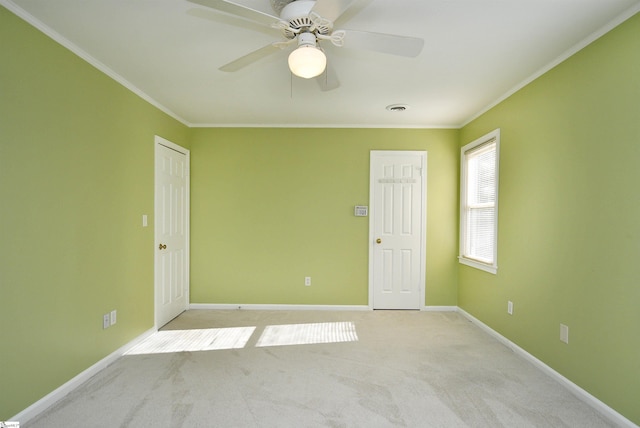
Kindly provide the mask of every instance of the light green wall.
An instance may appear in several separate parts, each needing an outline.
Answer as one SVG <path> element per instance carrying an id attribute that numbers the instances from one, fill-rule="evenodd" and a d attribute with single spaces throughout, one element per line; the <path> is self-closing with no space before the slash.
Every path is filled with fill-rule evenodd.
<path id="1" fill-rule="evenodd" d="M 189 129 L 159 111 L 0 6 L 0 195 L 0 420 L 8 419 L 73 377 L 153 326 L 153 138 L 156 133 L 181 144 L 188 143 Z M 117 325 L 102 331 L 101 316 L 114 308 L 119 312 Z M 141 228 L 141 214 L 149 214 L 150 228 Z"/>
<path id="2" fill-rule="evenodd" d="M 461 265 L 459 281 L 459 306 L 504 335 L 636 423 L 640 423 L 640 309 L 640 264 L 638 260 L 640 245 L 640 199 L 638 195 L 640 151 L 640 14 L 632 18 L 464 128 L 461 134 L 462 145 L 495 128 L 501 128 L 501 148 L 498 259 L 499 273 L 495 276 Z M 570 326 L 569 346 L 559 341 L 559 323 Z M 506 315 L 507 300 L 514 301 L 514 316 Z"/>
<path id="3" fill-rule="evenodd" d="M 192 139 L 192 303 L 367 304 L 367 219 L 353 217 L 354 204 L 368 204 L 368 161 L 370 149 L 428 150 L 427 305 L 459 305 L 631 419 L 640 424 L 636 403 L 639 391 L 640 266 L 635 260 L 640 236 L 640 205 L 634 191 L 639 178 L 640 140 L 640 17 L 635 17 L 461 130 L 251 129 L 189 129 L 155 109 L 0 6 L 0 327 L 0 420 L 7 419 L 153 326 L 153 135 L 157 134 L 187 147 Z M 500 200 L 499 273 L 495 276 L 456 264 L 457 224 L 458 147 L 497 127 L 502 129 Z M 100 315 L 117 308 L 119 324 L 102 331 Z M 560 322 L 570 326 L 570 345 L 558 342 Z M 515 301 L 515 315 L 506 316 L 506 300 Z M 150 227 L 141 228 L 141 214 L 149 214 Z M 314 278 L 311 288 L 301 285 L 304 275 Z"/>
<path id="4" fill-rule="evenodd" d="M 354 205 L 369 205 L 369 150 L 428 150 L 426 294 L 426 305 L 457 305 L 457 267 L 456 261 L 457 233 L 458 130 L 325 129 L 195 129 L 192 142 L 191 301 L 195 303 L 218 303 L 368 305 L 368 218 L 354 217 Z M 312 287 L 304 287 L 304 276 L 312 276 Z"/>

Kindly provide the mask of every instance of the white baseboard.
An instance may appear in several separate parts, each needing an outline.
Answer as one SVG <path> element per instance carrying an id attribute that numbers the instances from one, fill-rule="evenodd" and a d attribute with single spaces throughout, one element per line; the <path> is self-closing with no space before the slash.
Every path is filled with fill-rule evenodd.
<path id="1" fill-rule="evenodd" d="M 277 304 L 209 304 L 191 303 L 188 308 L 194 310 L 200 309 L 209 310 L 310 310 L 333 311 L 361 311 L 370 310 L 369 306 L 365 305 L 299 305 Z"/>
<path id="2" fill-rule="evenodd" d="M 572 393 L 599 412 L 606 418 L 622 427 L 639 428 L 637 425 L 535 357 L 462 309 L 456 306 L 423 306 L 421 311 L 439 311 L 444 312 L 457 311 L 471 322 L 512 350 L 517 354 L 533 364 L 542 371 L 553 378 L 565 387 Z M 152 328 L 101 360 L 16 415 L 9 419 L 23 424 L 32 419 L 67 395 L 83 383 L 118 359 L 130 349 L 157 331 L 156 327 Z M 253 304 L 246 305 L 226 304 L 190 304 L 188 309 L 245 310 L 327 310 L 362 311 L 372 309 L 366 305 L 275 305 Z"/>
<path id="3" fill-rule="evenodd" d="M 349 311 L 363 311 L 372 310 L 371 306 L 365 305 L 299 305 L 277 304 L 205 304 L 193 303 L 189 305 L 189 309 L 196 310 L 259 310 L 322 310 Z M 457 312 L 458 306 L 423 306 L 420 310 L 429 312 Z"/>
<path id="4" fill-rule="evenodd" d="M 423 306 L 424 307 L 420 308 L 421 311 L 430 312 L 457 312 L 458 308 L 457 306 Z"/>
<path id="5" fill-rule="evenodd" d="M 638 425 L 629 420 L 597 398 L 586 391 L 525 350 L 509 340 L 491 328 L 462 309 L 458 307 L 457 311 L 471 322 L 502 343 L 514 352 L 531 363 L 539 369 L 557 381 L 565 387 L 573 394 L 600 413 L 606 418 L 621 427 L 638 428 Z"/>
<path id="6" fill-rule="evenodd" d="M 63 398 L 83 383 L 118 359 L 130 349 L 157 331 L 157 328 L 152 328 L 88 368 L 61 386 L 9 419 L 11 421 L 17 421 L 23 424 L 37 416 L 45 410 Z"/>

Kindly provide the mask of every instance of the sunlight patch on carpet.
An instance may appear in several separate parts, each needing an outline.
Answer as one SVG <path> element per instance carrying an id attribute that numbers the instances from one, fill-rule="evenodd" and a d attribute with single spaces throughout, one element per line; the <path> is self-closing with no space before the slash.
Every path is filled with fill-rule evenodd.
<path id="1" fill-rule="evenodd" d="M 125 355 L 151 354 L 164 353 L 183 352 L 206 351 L 243 348 L 253 333 L 256 327 L 235 327 L 233 328 L 197 329 L 187 330 L 172 330 L 158 331 L 148 338 L 128 351 Z"/>
<path id="2" fill-rule="evenodd" d="M 276 325 L 266 326 L 263 333 L 257 342 L 256 347 L 293 345 L 350 342 L 358 341 L 355 326 L 353 322 L 329 322 L 325 323 L 296 324 L 288 325 Z"/>

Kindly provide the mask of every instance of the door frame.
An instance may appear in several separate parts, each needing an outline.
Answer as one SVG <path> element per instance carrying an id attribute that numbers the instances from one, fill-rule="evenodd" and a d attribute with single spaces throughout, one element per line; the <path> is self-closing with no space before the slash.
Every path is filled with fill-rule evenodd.
<path id="1" fill-rule="evenodd" d="M 186 232 L 185 253 L 185 273 L 186 289 L 185 310 L 189 309 L 190 299 L 190 151 L 187 149 L 157 135 L 154 138 L 154 293 L 153 297 L 154 307 L 154 326 L 156 330 L 162 326 L 158 326 L 158 314 L 157 299 L 159 292 L 159 284 L 157 276 L 158 258 L 158 253 L 157 249 L 159 244 L 157 233 L 158 222 L 157 185 L 157 154 L 159 146 L 163 146 L 186 156 L 187 173 L 186 178 L 186 201 L 185 228 Z"/>
<path id="2" fill-rule="evenodd" d="M 420 259 L 419 306 L 419 310 L 423 310 L 426 306 L 425 300 L 426 296 L 425 290 L 426 286 L 426 259 L 427 251 L 426 244 L 427 206 L 427 167 L 428 151 L 396 150 L 370 150 L 370 157 L 369 198 L 370 209 L 369 224 L 369 280 L 368 294 L 369 292 L 368 305 L 370 310 L 374 310 L 374 269 L 373 256 L 376 236 L 374 228 L 375 226 L 375 184 L 373 162 L 376 157 L 383 155 L 399 156 L 416 155 L 421 157 L 421 179 L 422 183 L 421 202 L 422 215 L 421 216 L 421 228 L 420 247 L 421 255 Z"/>

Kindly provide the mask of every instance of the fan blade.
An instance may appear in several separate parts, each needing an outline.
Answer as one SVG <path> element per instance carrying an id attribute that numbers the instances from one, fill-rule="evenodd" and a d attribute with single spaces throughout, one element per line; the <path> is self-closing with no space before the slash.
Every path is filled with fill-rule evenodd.
<path id="1" fill-rule="evenodd" d="M 316 14 L 322 18 L 326 19 L 334 23 L 356 0 L 317 0 L 310 13 L 311 14 Z"/>
<path id="2" fill-rule="evenodd" d="M 329 61 L 326 66 L 325 72 L 315 78 L 316 81 L 323 92 L 329 91 L 337 88 L 341 86 L 334 68 L 332 67 Z"/>
<path id="3" fill-rule="evenodd" d="M 415 57 L 419 55 L 424 45 L 424 40 L 419 38 L 387 34 L 354 30 L 339 30 L 344 32 L 343 46 L 349 48 L 363 49 L 407 57 Z"/>
<path id="4" fill-rule="evenodd" d="M 219 70 L 226 72 L 234 72 L 239 70 L 255 62 L 283 49 L 275 44 L 270 44 L 256 50 L 220 67 Z"/>
<path id="5" fill-rule="evenodd" d="M 201 5 L 234 15 L 242 17 L 262 24 L 269 25 L 279 21 L 279 18 L 245 6 L 226 0 L 187 0 L 193 3 Z"/>

